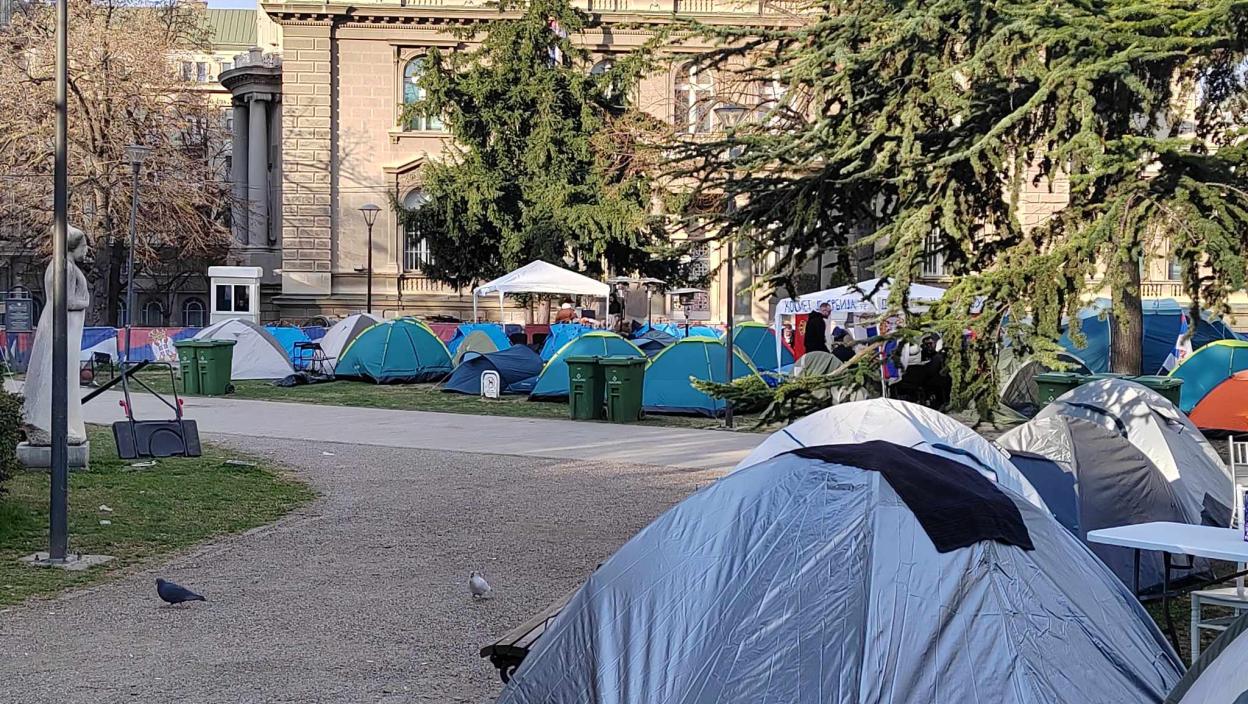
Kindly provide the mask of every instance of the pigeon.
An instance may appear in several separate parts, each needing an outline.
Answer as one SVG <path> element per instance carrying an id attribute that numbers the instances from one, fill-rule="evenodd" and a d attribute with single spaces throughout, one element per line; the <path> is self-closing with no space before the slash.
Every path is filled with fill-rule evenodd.
<path id="1" fill-rule="evenodd" d="M 490 594 L 492 590 L 490 586 L 483 576 L 474 571 L 470 574 L 470 578 L 468 584 L 469 591 L 474 599 L 486 598 Z"/>
<path id="2" fill-rule="evenodd" d="M 158 596 L 164 601 L 169 604 L 179 604 L 191 601 L 206 601 L 205 597 L 195 593 L 175 583 L 163 579 L 157 578 L 156 583 Z"/>

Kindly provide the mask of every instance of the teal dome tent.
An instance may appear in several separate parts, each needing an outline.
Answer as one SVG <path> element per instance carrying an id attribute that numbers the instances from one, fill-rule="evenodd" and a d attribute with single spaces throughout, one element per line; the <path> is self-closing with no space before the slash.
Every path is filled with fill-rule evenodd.
<path id="1" fill-rule="evenodd" d="M 697 414 L 711 416 L 720 415 L 727 404 L 721 399 L 711 398 L 692 386 L 690 378 L 721 383 L 727 382 L 726 347 L 720 340 L 701 337 L 687 337 L 666 348 L 652 359 L 646 369 L 643 396 L 643 409 L 649 413 Z M 733 380 L 757 375 L 755 368 L 739 349 L 734 349 Z"/>
<path id="2" fill-rule="evenodd" d="M 411 318 L 400 318 L 375 325 L 361 332 L 343 352 L 335 368 L 337 378 L 367 380 L 382 384 L 413 383 L 441 380 L 452 371 L 451 357 L 445 345 L 426 324 Z"/>
<path id="3" fill-rule="evenodd" d="M 533 400 L 550 400 L 567 398 L 569 394 L 569 382 L 567 366 L 567 358 L 577 356 L 645 357 L 644 353 L 632 343 L 615 333 L 600 331 L 584 333 L 566 343 L 547 361 L 530 396 Z"/>

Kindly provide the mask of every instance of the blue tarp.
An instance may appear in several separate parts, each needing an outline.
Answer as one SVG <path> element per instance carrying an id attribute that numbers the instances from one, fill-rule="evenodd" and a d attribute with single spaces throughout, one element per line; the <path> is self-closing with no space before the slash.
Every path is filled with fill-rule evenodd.
<path id="1" fill-rule="evenodd" d="M 489 336 L 499 350 L 504 350 L 510 347 L 511 343 L 502 326 L 498 324 L 488 323 L 463 323 L 458 326 L 453 337 L 445 343 L 451 355 L 454 356 L 459 346 L 468 335 L 475 331 L 480 331 Z"/>
<path id="2" fill-rule="evenodd" d="M 302 329 L 295 327 L 273 326 L 266 326 L 265 328 L 281 345 L 286 353 L 287 357 L 293 361 L 295 358 L 295 352 L 294 347 L 297 342 L 309 341 L 309 337 Z"/>
<path id="3" fill-rule="evenodd" d="M 1142 338 L 1142 374 L 1164 373 L 1163 365 L 1173 349 L 1179 333 L 1181 313 L 1186 309 L 1173 299 L 1149 299 L 1144 301 L 1144 328 Z M 1109 299 L 1097 299 L 1093 304 L 1080 312 L 1081 331 L 1088 338 L 1086 347 L 1077 347 L 1067 334 L 1058 341 L 1071 352 L 1085 362 L 1093 373 L 1110 372 L 1110 325 L 1109 312 L 1113 306 Z M 1206 310 L 1197 324 L 1191 341 L 1194 350 L 1218 339 L 1239 339 L 1237 335 L 1221 320 Z"/>
<path id="4" fill-rule="evenodd" d="M 324 337 L 328 330 L 327 326 L 314 325 L 316 326 L 305 326 L 301 328 L 310 341 L 317 341 Z"/>
<path id="5" fill-rule="evenodd" d="M 576 323 L 550 325 L 550 332 L 543 345 L 541 352 L 541 359 L 549 361 L 568 343 L 595 329 Z"/>
<path id="6" fill-rule="evenodd" d="M 633 339 L 634 344 L 640 349 L 649 357 L 654 357 L 664 349 L 673 344 L 679 339 L 657 328 L 649 330 L 645 333 Z"/>
<path id="7" fill-rule="evenodd" d="M 690 379 L 707 380 L 723 383 L 727 381 L 727 348 L 721 341 L 700 337 L 691 337 L 680 341 L 664 350 L 652 359 L 646 368 L 643 395 L 644 411 L 654 413 L 682 413 L 714 416 L 723 412 L 726 403 L 721 399 L 713 399 L 692 386 Z M 733 380 L 757 374 L 750 362 L 736 349 L 734 356 Z"/>
<path id="8" fill-rule="evenodd" d="M 475 395 L 479 395 L 481 391 L 481 373 L 488 370 L 497 371 L 500 377 L 501 388 L 504 393 L 525 393 L 531 389 L 536 377 L 542 371 L 543 363 L 539 355 L 526 346 L 518 345 L 500 351 L 482 355 L 471 353 L 451 375 L 444 386 L 443 391 Z"/>

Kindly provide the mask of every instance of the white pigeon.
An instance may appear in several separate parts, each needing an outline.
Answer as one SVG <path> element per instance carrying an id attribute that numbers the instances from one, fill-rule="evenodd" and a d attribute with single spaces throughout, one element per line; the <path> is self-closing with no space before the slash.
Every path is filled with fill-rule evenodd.
<path id="1" fill-rule="evenodd" d="M 486 598 L 490 594 L 492 590 L 490 586 L 483 576 L 474 571 L 470 573 L 470 578 L 468 584 L 469 591 L 474 599 Z"/>

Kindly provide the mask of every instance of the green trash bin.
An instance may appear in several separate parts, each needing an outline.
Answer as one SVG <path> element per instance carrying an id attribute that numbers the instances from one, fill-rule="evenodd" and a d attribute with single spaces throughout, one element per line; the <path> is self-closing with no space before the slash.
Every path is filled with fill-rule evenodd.
<path id="1" fill-rule="evenodd" d="M 598 363 L 599 358 L 595 356 L 572 356 L 567 358 L 567 363 L 569 378 L 569 406 L 570 418 L 576 420 L 600 420 L 604 418 L 604 383 L 603 368 Z"/>
<path id="2" fill-rule="evenodd" d="M 1157 392 L 1176 406 L 1179 406 L 1183 381 L 1182 379 L 1169 376 L 1153 375 L 1143 375 L 1129 379 Z"/>
<path id="3" fill-rule="evenodd" d="M 230 389 L 232 362 L 232 354 L 236 341 L 232 340 L 203 340 L 198 350 L 199 358 L 199 392 L 205 395 L 222 395 L 228 393 Z"/>
<path id="4" fill-rule="evenodd" d="M 183 394 L 199 395 L 201 391 L 200 378 L 200 360 L 199 351 L 203 344 L 200 340 L 184 340 L 173 342 L 178 354 L 179 370 Z"/>
<path id="5" fill-rule="evenodd" d="M 1085 383 L 1089 378 L 1085 375 L 1073 372 L 1045 372 L 1035 375 L 1035 382 L 1038 390 L 1037 401 L 1041 406 L 1049 404 L 1065 393 Z"/>
<path id="6" fill-rule="evenodd" d="M 621 423 L 637 422 L 643 416 L 642 403 L 645 367 L 648 359 L 639 357 L 600 357 L 598 363 L 604 372 L 606 411 L 607 421 Z"/>

